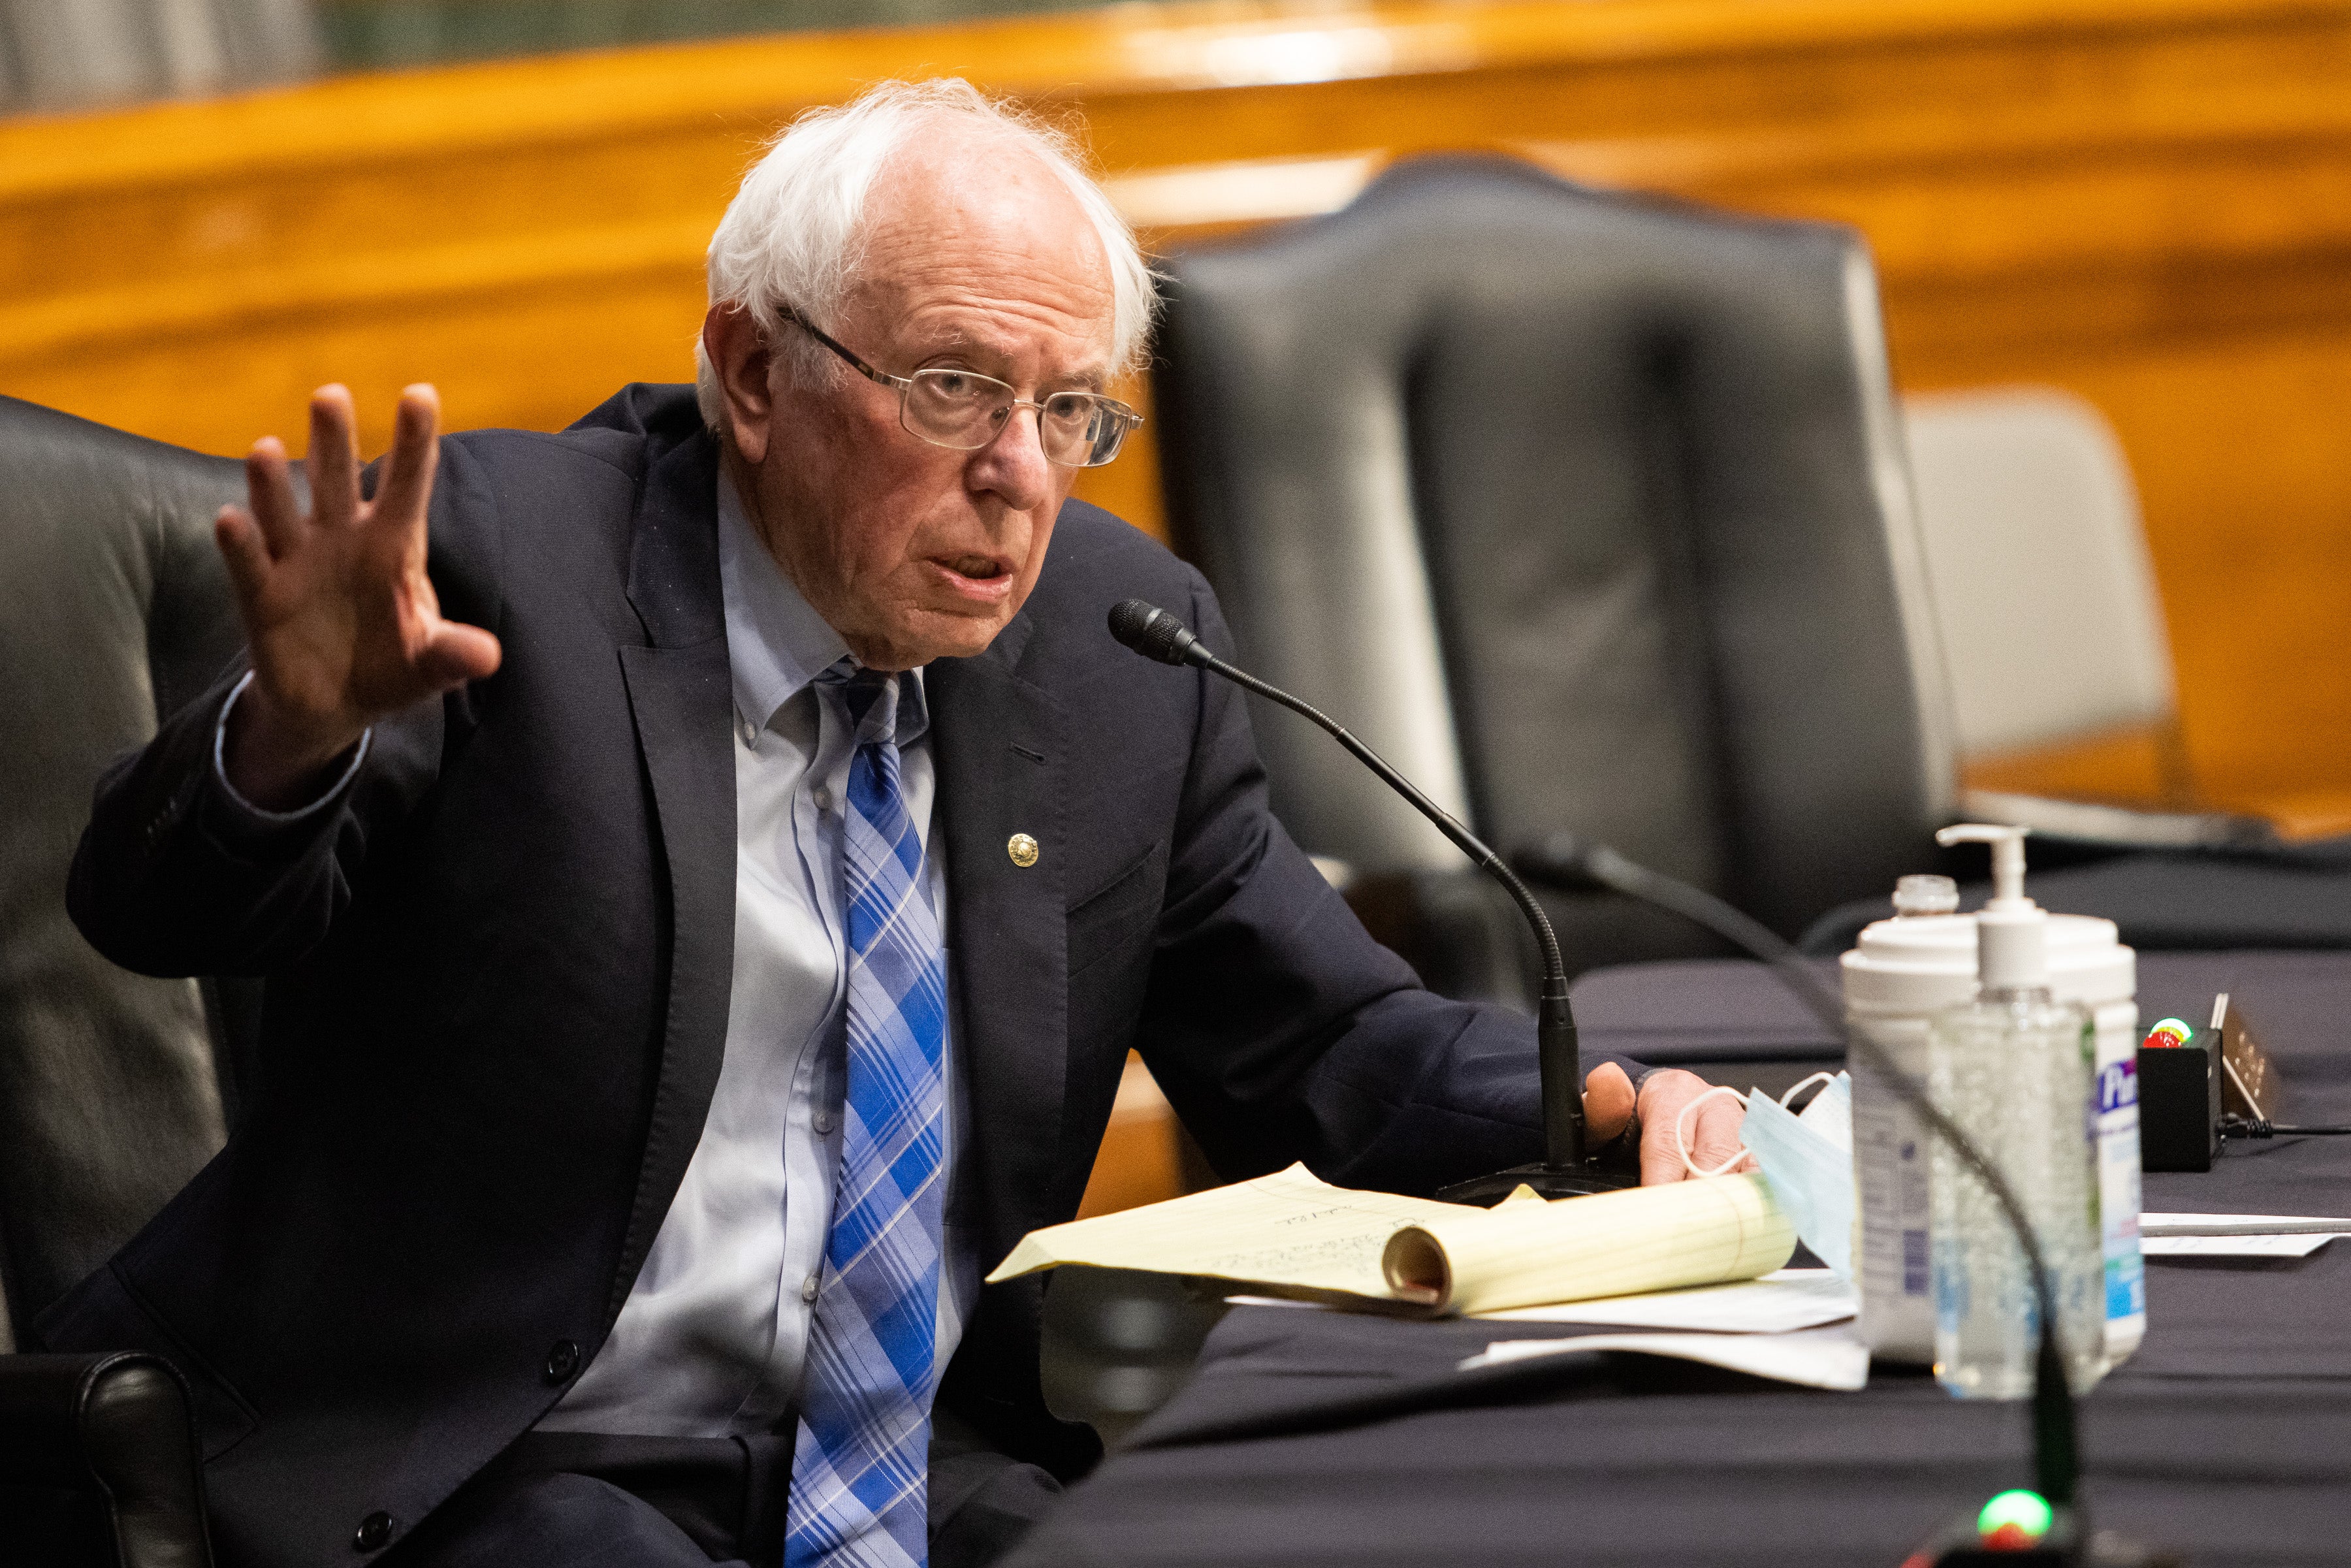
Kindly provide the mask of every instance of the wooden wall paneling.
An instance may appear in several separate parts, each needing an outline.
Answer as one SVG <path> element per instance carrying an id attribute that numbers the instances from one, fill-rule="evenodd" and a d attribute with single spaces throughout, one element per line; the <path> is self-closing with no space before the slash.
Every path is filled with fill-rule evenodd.
<path id="1" fill-rule="evenodd" d="M 455 423 L 560 424 L 624 381 L 688 374 L 704 239 L 759 139 L 793 113 L 878 78 L 953 70 L 1083 117 L 1088 134 L 1158 246 L 1339 204 L 1388 158 L 1450 148 L 1513 150 L 1574 177 L 1763 213 L 1830 218 L 1860 227 L 1878 253 L 1898 375 L 1915 388 L 2043 381 L 2084 392 L 2113 420 L 2137 467 L 2178 653 L 2186 737 L 2199 779 L 2230 798 L 2351 786 L 2351 664 L 2336 648 L 2351 510 L 2338 461 L 2351 329 L 2351 2 L 2329 0 L 1599 0 L 1583 5 L 1433 3 L 1386 5 L 1216 4 L 1112 11 L 942 29 L 804 35 L 340 80 L 236 99 L 0 126 L 0 389 L 210 450 L 237 451 L 260 430 L 298 431 L 303 393 L 329 377 L 355 385 L 369 441 L 383 441 L 392 390 L 420 376 L 441 382 Z M 1149 426 L 1117 466 L 1086 476 L 1080 492 L 1155 527 Z"/>
<path id="2" fill-rule="evenodd" d="M 1108 1127 L 1080 1206 L 1078 1218 L 1115 1212 L 1177 1195 L 1186 1188 L 1178 1124 L 1172 1109 L 1139 1057 L 1131 1052 L 1124 1067 Z"/>

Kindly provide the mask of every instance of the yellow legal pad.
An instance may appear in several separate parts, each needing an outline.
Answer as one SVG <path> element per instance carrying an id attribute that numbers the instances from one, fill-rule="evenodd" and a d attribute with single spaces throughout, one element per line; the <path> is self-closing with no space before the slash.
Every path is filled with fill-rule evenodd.
<path id="1" fill-rule="evenodd" d="M 1548 1202 L 1526 1194 L 1490 1209 L 1328 1186 L 1298 1164 L 1280 1173 L 1126 1211 L 1032 1231 L 988 1277 L 989 1283 L 1069 1263 L 1224 1279 L 1280 1295 L 1419 1315 L 1480 1312 L 1753 1279 L 1783 1266 L 1795 1248 L 1795 1230 L 1758 1176 L 1724 1176 Z"/>

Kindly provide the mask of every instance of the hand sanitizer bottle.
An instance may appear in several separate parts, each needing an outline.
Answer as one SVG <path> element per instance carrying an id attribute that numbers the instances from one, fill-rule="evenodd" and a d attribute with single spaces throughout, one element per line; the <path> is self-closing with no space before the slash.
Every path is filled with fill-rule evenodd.
<path id="1" fill-rule="evenodd" d="M 2101 1227 L 2095 1031 L 2085 1009 L 2053 999 L 2049 984 L 2048 915 L 2022 894 L 2022 829 L 1970 826 L 1944 830 L 1942 841 L 1987 841 L 1993 847 L 1995 895 L 1976 918 L 1979 989 L 1975 998 L 1937 1014 L 1928 1027 L 1930 1084 L 1936 1102 L 2005 1177 L 2036 1234 L 2049 1275 L 2070 1377 L 2078 1392 L 2105 1371 L 2105 1274 Z M 1933 1279 L 1936 1305 L 1936 1375 L 1959 1398 L 2018 1399 L 2032 1393 L 2040 1315 L 2022 1249 L 1989 1188 L 1938 1139 L 1933 1155 Z"/>
<path id="2" fill-rule="evenodd" d="M 2138 1042 L 2135 956 L 2110 920 L 2053 913 L 2047 917 L 2046 949 L 2051 990 L 2090 1011 L 2097 1038 L 2101 1199 L 2106 1293 L 2105 1355 L 2111 1368 L 2137 1350 L 2147 1326 L 2139 1235 L 2140 1186 L 2136 1061 Z M 1852 1064 L 1852 1106 L 1858 1197 L 1854 1249 L 1861 1294 L 1859 1332 L 1876 1359 L 1930 1364 L 1936 1356 L 1930 1237 L 1933 1137 L 1920 1115 L 1856 1052 Z M 1848 1027 L 1855 1036 L 1865 1035 L 1904 1073 L 1923 1083 L 1928 1077 L 1928 1032 L 1934 1015 L 1976 995 L 1978 936 L 1975 915 L 1953 913 L 1957 891 L 1947 877 L 1905 876 L 1894 893 L 1895 918 L 1873 923 L 1842 960 Z M 2004 837 L 2008 828 L 1970 826 L 1954 831 L 1961 838 Z M 2002 897 L 2022 897 L 2022 887 L 2001 887 Z"/>

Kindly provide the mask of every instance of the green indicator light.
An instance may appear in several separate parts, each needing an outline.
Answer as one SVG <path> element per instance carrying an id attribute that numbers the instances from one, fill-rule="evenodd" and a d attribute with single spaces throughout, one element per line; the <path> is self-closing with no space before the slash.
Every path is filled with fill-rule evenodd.
<path id="1" fill-rule="evenodd" d="M 2014 1526 L 2034 1542 L 2047 1534 L 2054 1518 L 2050 1504 L 2036 1492 L 2022 1489 L 2006 1491 L 1992 1497 L 1982 1508 L 1978 1520 L 1979 1533 L 1987 1536 L 2006 1526 Z"/>

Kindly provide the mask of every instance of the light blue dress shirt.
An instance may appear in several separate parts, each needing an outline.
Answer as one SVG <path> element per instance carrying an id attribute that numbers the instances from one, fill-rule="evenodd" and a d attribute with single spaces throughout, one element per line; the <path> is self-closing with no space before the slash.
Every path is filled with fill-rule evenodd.
<path id="1" fill-rule="evenodd" d="M 847 948 L 843 929 L 842 813 L 852 739 L 841 692 L 814 679 L 848 652 L 844 641 L 810 608 L 758 538 L 729 479 L 717 480 L 720 568 L 733 689 L 737 843 L 734 966 L 723 1065 L 696 1150 L 610 1335 L 580 1379 L 538 1425 L 541 1430 L 716 1437 L 771 1430 L 792 1415 L 830 1229 L 845 1092 Z M 969 1100 L 949 1010 L 943 1253 L 935 1354 L 943 1370 L 980 1288 L 978 1260 L 964 1213 Z M 901 677 L 901 786 L 925 848 L 925 881 L 944 944 L 948 944 L 943 843 L 933 821 L 935 778 L 919 671 Z M 300 811 L 266 812 L 239 798 L 225 776 L 221 740 L 242 684 L 223 708 L 214 763 L 231 802 L 265 824 L 293 822 L 332 802 L 357 772 L 370 740 L 365 737 L 331 789 Z"/>
<path id="2" fill-rule="evenodd" d="M 735 706 L 737 834 L 736 945 L 725 1061 L 697 1149 L 610 1337 L 575 1385 L 539 1425 L 541 1429 L 676 1436 L 722 1436 L 771 1430 L 792 1411 L 831 1220 L 845 1090 L 847 946 L 843 929 L 842 812 L 853 738 L 840 689 L 813 684 L 848 648 L 806 602 L 757 536 L 729 480 L 719 478 L 719 555 Z M 957 1213 L 968 1099 L 950 1023 L 947 1040 L 948 1127 L 943 1166 L 948 1184 L 935 1354 L 942 1366 L 952 1355 L 978 1287 L 977 1260 Z M 925 848 L 925 881 L 944 942 L 948 944 L 942 845 L 932 811 L 936 776 L 916 672 L 901 678 L 901 786 Z"/>

